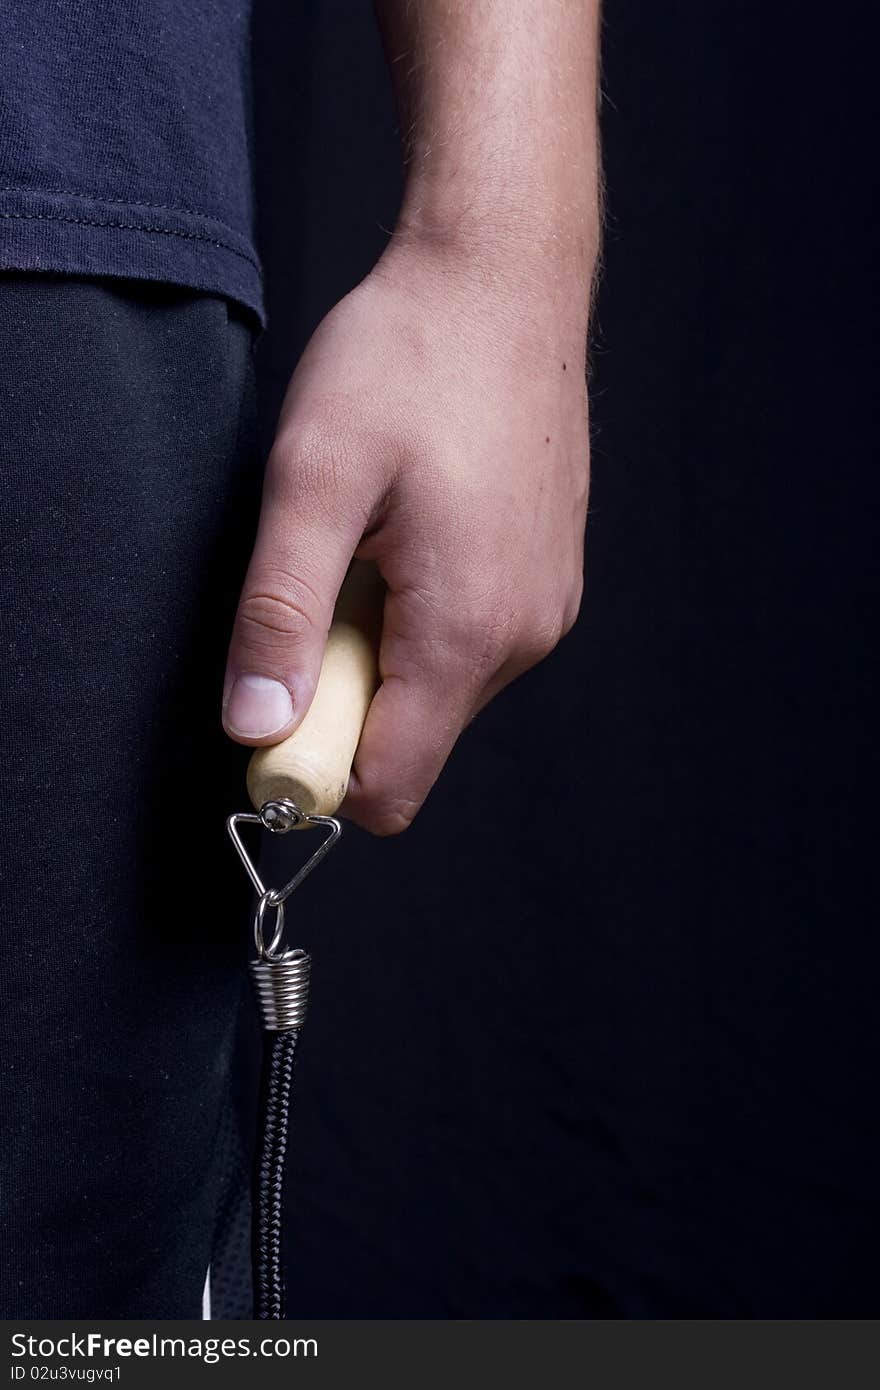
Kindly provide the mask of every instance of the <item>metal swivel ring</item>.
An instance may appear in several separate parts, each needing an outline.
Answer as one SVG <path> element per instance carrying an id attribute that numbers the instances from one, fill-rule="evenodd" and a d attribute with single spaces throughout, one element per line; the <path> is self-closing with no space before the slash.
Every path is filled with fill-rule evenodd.
<path id="1" fill-rule="evenodd" d="M 277 958 L 277 953 L 283 937 L 284 921 L 284 903 L 273 901 L 273 893 L 268 890 L 263 892 L 258 901 L 254 921 L 254 941 L 260 960 L 271 960 Z M 264 930 L 264 921 L 267 909 L 273 909 L 276 914 L 274 929 L 270 942 L 266 945 Z"/>

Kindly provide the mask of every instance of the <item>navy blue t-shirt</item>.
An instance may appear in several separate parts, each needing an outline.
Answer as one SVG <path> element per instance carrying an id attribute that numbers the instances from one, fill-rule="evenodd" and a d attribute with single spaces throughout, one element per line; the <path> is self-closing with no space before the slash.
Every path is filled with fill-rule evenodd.
<path id="1" fill-rule="evenodd" d="M 249 0 L 0 0 L 0 268 L 160 280 L 230 296 L 262 316 L 261 271 L 254 247 L 250 159 Z"/>

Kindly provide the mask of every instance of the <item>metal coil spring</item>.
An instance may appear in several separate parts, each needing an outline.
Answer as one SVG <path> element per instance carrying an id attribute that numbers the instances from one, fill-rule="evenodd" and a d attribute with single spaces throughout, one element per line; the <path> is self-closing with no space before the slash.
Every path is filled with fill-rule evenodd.
<path id="1" fill-rule="evenodd" d="M 307 1012 L 311 963 L 311 956 L 302 949 L 290 949 L 279 957 L 253 960 L 249 967 L 264 1028 L 269 1031 L 285 1031 L 302 1028 Z"/>

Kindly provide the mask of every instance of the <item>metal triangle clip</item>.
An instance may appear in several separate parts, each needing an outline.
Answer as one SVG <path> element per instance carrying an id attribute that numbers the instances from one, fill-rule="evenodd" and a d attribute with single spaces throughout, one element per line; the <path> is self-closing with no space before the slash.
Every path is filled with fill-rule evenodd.
<path id="1" fill-rule="evenodd" d="M 228 833 L 255 889 L 266 907 L 280 908 L 290 896 L 327 855 L 342 833 L 341 822 L 334 817 L 306 814 L 290 800 L 277 800 L 264 803 L 259 812 L 234 813 L 227 818 Z M 244 824 L 258 824 L 273 833 L 284 833 L 296 827 L 322 829 L 328 832 L 324 840 L 294 876 L 280 889 L 267 889 L 241 838 L 238 827 Z"/>

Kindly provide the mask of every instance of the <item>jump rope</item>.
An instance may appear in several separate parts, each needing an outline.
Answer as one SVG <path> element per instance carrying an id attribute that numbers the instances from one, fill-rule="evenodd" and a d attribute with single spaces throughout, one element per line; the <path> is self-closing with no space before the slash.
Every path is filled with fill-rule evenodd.
<path id="1" fill-rule="evenodd" d="M 283 1200 L 295 1058 L 308 1007 L 312 957 L 304 947 L 289 945 L 284 911 L 292 895 L 338 842 L 343 828 L 335 814 L 345 795 L 351 767 L 370 702 L 379 682 L 377 654 L 383 589 L 374 566 L 355 560 L 339 593 L 314 700 L 298 729 L 283 743 L 254 751 L 248 769 L 247 788 L 254 810 L 229 816 L 227 830 L 257 894 L 253 928 L 256 955 L 249 966 L 264 1036 L 252 1187 L 252 1257 L 254 1318 L 283 1320 L 285 1313 L 283 1265 Z M 241 826 L 257 826 L 276 836 L 295 830 L 319 832 L 324 837 L 296 873 L 280 888 L 268 888 L 242 838 Z"/>

